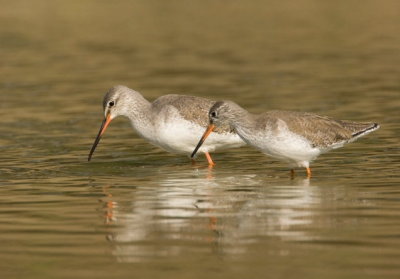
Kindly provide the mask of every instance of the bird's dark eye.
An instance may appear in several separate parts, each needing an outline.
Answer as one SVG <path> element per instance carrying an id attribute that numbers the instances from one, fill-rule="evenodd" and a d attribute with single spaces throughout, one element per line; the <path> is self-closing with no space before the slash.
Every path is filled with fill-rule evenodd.
<path id="1" fill-rule="evenodd" d="M 217 117 L 217 113 L 214 111 L 213 110 L 210 114 L 210 116 L 214 118 Z"/>
<path id="2" fill-rule="evenodd" d="M 115 101 L 110 101 L 108 104 L 109 107 L 113 107 L 115 103 L 113 102 Z"/>

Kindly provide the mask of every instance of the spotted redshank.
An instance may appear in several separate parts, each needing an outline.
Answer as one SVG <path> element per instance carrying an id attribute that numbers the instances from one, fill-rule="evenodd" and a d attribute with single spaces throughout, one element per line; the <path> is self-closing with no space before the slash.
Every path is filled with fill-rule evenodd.
<path id="1" fill-rule="evenodd" d="M 208 124 L 208 111 L 215 102 L 204 98 L 191 96 L 179 95 L 167 95 L 160 97 L 151 103 L 144 98 L 140 93 L 124 86 L 119 85 L 111 88 L 106 94 L 103 100 L 104 118 L 98 134 L 91 149 L 87 160 L 90 161 L 93 153 L 103 134 L 110 123 L 116 116 L 124 116 L 129 119 L 133 128 L 139 135 L 153 144 L 169 152 L 190 155 L 193 148 L 198 141 Z M 221 125 L 205 144 L 198 150 L 206 155 L 209 166 L 215 165 L 209 153 L 218 149 L 238 147 L 245 144 L 237 134 L 226 125 Z"/>
<path id="2" fill-rule="evenodd" d="M 228 126 L 233 130 L 248 144 L 258 149 L 265 154 L 288 163 L 291 168 L 292 175 L 294 175 L 294 167 L 305 167 L 307 172 L 307 176 L 311 178 L 311 170 L 309 164 L 321 154 L 343 146 L 379 128 L 379 124 L 367 122 L 366 123 L 344 120 L 335 120 L 331 118 L 310 113 L 287 111 L 270 111 L 258 115 L 250 113 L 235 103 L 230 101 L 219 101 L 212 106 L 209 112 L 209 125 L 198 143 L 191 156 L 194 156 L 209 135 L 213 135 L 212 131 L 220 126 L 224 127 Z"/>

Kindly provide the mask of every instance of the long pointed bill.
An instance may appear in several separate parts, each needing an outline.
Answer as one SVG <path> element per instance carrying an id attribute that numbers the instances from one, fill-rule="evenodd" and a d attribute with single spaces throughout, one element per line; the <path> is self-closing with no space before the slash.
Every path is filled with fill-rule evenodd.
<path id="1" fill-rule="evenodd" d="M 102 123 L 98 134 L 96 138 L 88 156 L 88 161 L 90 161 L 93 154 L 101 138 L 101 137 L 105 131 L 111 121 L 110 113 L 109 115 L 108 113 L 105 119 L 104 119 Z"/>
<path id="2" fill-rule="evenodd" d="M 197 152 L 198 150 L 204 142 L 211 132 L 215 129 L 215 125 L 213 124 L 209 124 L 209 125 L 204 133 L 196 147 L 191 155 L 191 158 L 193 158 Z"/>

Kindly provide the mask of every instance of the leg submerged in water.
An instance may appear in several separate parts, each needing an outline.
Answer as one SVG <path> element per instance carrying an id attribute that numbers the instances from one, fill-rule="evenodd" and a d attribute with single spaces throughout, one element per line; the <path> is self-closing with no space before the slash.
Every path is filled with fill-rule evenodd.
<path id="1" fill-rule="evenodd" d="M 208 161 L 209 166 L 214 166 L 215 164 L 212 159 L 209 153 L 207 152 L 205 152 L 205 155 Z"/>
<path id="2" fill-rule="evenodd" d="M 312 175 L 311 168 L 309 167 L 306 168 L 307 177 L 310 178 L 311 178 Z"/>

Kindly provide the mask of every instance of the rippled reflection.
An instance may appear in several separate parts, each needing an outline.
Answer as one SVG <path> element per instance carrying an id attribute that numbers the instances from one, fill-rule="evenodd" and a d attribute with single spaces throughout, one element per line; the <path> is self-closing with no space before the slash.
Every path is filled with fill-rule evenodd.
<path id="1" fill-rule="evenodd" d="M 284 241 L 311 239 L 313 235 L 306 231 L 301 230 L 301 226 L 312 225 L 314 217 L 311 208 L 321 206 L 321 196 L 317 187 L 308 179 L 287 180 L 287 184 L 270 185 L 268 181 L 253 174 L 235 175 L 214 173 L 211 169 L 203 170 L 194 170 L 166 175 L 162 179 L 155 181 L 151 187 L 139 187 L 131 192 L 129 198 L 125 197 L 122 204 L 113 200 L 112 188 L 106 189 L 106 197 L 103 202 L 105 210 L 105 223 L 113 226 L 106 238 L 114 245 L 113 254 L 121 261 L 133 262 L 146 261 L 151 257 L 161 257 L 176 256 L 182 253 L 187 253 L 188 245 L 193 249 L 205 249 L 228 256 L 239 255 L 247 252 L 247 244 L 256 242 L 259 237 L 279 238 Z"/>
<path id="2" fill-rule="evenodd" d="M 309 1 L 186 1 L 76 1 L 19 1 L 9 1 L 0 8 L 0 224 L 0 278 L 71 278 L 159 278 L 209 277 L 232 278 L 286 277 L 335 279 L 340 278 L 398 278 L 400 253 L 399 154 L 400 116 L 399 112 L 400 40 L 399 1 Z M 138 90 L 151 101 L 164 94 L 179 93 L 217 99 L 231 99 L 253 112 L 280 109 L 308 111 L 343 119 L 380 122 L 382 129 L 357 142 L 319 157 L 313 165 L 313 178 L 305 181 L 302 170 L 290 181 L 287 167 L 248 147 L 212 154 L 218 166 L 209 171 L 201 159 L 195 167 L 190 166 L 189 159 L 171 155 L 153 147 L 135 134 L 125 119 L 116 119 L 109 128 L 92 162 L 87 163 L 87 156 L 102 117 L 101 99 L 106 90 L 116 84 L 123 84 Z"/>

